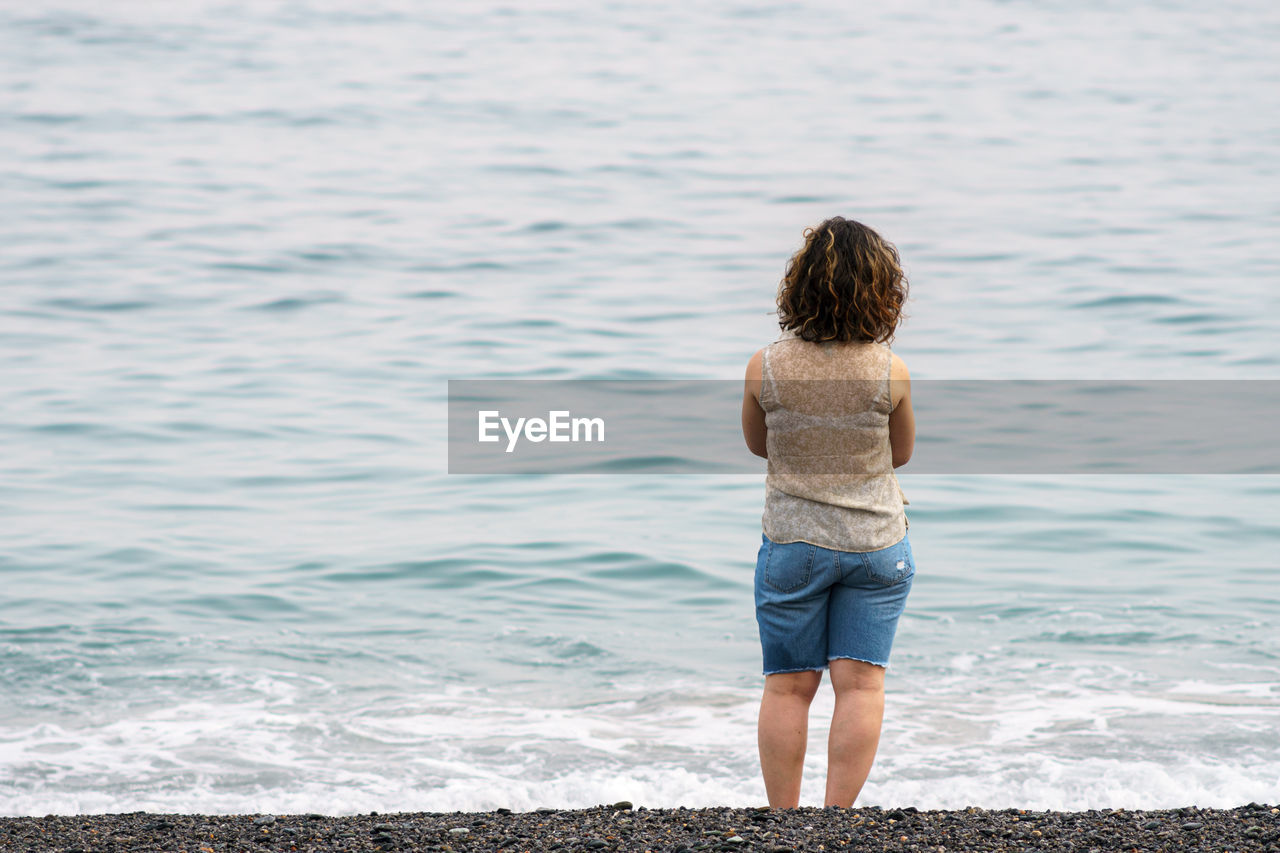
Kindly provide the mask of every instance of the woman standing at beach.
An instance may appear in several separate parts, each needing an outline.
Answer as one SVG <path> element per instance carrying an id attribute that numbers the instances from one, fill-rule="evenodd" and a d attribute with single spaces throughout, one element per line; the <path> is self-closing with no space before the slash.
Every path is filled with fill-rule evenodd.
<path id="1" fill-rule="evenodd" d="M 743 433 L 750 451 L 768 459 L 762 542 L 757 558 L 754 593 L 766 681 L 757 724 L 761 768 L 771 807 L 798 807 L 807 736 L 809 707 L 828 668 L 836 698 L 829 739 L 825 805 L 852 806 L 869 774 L 879 741 L 884 703 L 884 678 L 895 633 L 915 572 L 902 495 L 894 470 L 911 458 L 915 432 L 907 367 L 888 347 L 899 322 L 908 289 L 896 248 L 866 225 L 836 216 L 804 231 L 805 245 L 790 259 L 777 298 L 781 337 L 753 355 L 747 368 L 742 414 Z"/>

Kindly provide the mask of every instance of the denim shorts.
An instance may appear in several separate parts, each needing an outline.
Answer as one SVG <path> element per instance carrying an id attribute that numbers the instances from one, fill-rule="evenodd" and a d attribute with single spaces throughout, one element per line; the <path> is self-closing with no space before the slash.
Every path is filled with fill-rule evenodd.
<path id="1" fill-rule="evenodd" d="M 860 660 L 887 668 L 896 629 L 916 571 L 908 536 L 888 548 L 867 552 L 840 552 L 804 542 L 776 544 L 764 534 L 758 554 L 754 585 L 756 612 L 763 655 L 763 674 L 827 669 L 829 660 L 840 658 Z"/>

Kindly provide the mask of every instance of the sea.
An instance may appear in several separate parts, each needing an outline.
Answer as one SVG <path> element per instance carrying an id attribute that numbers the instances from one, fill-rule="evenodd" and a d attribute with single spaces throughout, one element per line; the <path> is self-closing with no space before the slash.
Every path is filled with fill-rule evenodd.
<path id="1" fill-rule="evenodd" d="M 806 228 L 836 213 L 868 223 L 899 246 L 911 295 L 893 347 L 917 379 L 1280 379 L 1280 6 L 1262 1 L 854 3 L 319 0 L 43 1 L 0 8 L 0 814 L 447 811 L 583 807 L 625 799 L 651 808 L 763 805 L 755 726 L 763 678 L 752 591 L 765 473 L 651 473 L 451 475 L 445 450 L 449 379 L 741 379 L 749 355 L 776 336 L 775 289 Z M 888 671 L 884 735 L 860 805 L 1058 809 L 1220 807 L 1280 800 L 1280 477 L 1264 474 L 934 474 L 900 469 L 918 570 Z M 821 805 L 831 691 L 825 679 L 811 714 L 801 805 Z M 920 418 L 921 441 L 948 429 Z"/>

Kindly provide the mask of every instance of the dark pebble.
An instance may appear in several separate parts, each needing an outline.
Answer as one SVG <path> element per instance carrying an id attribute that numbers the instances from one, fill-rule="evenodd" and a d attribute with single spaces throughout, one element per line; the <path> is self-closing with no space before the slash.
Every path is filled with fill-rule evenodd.
<path id="1" fill-rule="evenodd" d="M 1197 846 L 1205 852 L 1280 853 L 1280 813 L 1271 806 L 1254 804 L 1236 809 L 1096 810 L 1070 813 L 971 808 L 948 811 L 860 808 L 667 808 L 624 810 L 605 805 L 582 809 L 551 809 L 497 816 L 492 812 L 410 813 L 387 815 L 385 822 L 374 823 L 369 816 L 131 814 L 0 818 L 0 853 L 160 853 L 389 853 L 394 850 L 434 853 L 516 853 L 554 851 L 558 853 L 744 853 L 751 850 L 772 853 L 852 853 L 863 851 L 900 853 L 1002 853 L 1033 851 L 1040 853 L 1153 853 Z M 1165 831 L 1187 827 L 1181 845 Z"/>

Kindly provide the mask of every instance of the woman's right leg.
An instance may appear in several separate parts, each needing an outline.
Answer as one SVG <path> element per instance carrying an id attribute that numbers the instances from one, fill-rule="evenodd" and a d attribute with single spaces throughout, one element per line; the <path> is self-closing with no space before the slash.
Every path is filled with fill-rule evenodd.
<path id="1" fill-rule="evenodd" d="M 829 736 L 828 777 L 825 804 L 851 807 L 867 779 L 877 751 L 884 711 L 884 678 L 898 622 L 913 583 L 915 563 L 906 535 L 900 542 L 888 548 L 841 558 L 842 580 L 831 589 L 828 620 L 829 633 L 828 660 L 836 702 Z"/>
<path id="2" fill-rule="evenodd" d="M 835 691 L 835 705 L 829 734 L 827 779 L 825 805 L 836 805 L 848 808 L 853 805 L 869 774 L 877 750 L 884 710 L 884 668 L 861 660 L 834 659 L 829 662 L 830 677 Z"/>

